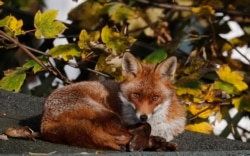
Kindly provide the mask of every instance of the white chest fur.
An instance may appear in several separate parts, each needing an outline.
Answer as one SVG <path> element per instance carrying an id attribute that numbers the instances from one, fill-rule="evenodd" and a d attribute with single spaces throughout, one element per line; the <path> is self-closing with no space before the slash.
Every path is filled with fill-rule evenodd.
<path id="1" fill-rule="evenodd" d="M 157 107 L 154 111 L 154 112 L 148 120 L 147 122 L 151 125 L 151 135 L 156 136 L 160 136 L 164 138 L 168 141 L 169 141 L 173 140 L 174 136 L 175 136 L 184 131 L 184 128 L 186 121 L 185 117 L 175 118 L 177 119 L 169 121 L 168 122 L 167 117 L 169 110 L 168 111 L 171 100 L 167 100 L 162 104 Z M 133 108 L 133 103 L 129 102 L 122 94 L 119 94 L 120 100 L 121 98 L 123 108 L 122 111 L 122 116 L 124 120 L 127 125 L 134 125 L 140 121 L 136 115 L 136 111 L 134 107 Z M 175 112 L 170 112 L 173 113 Z"/>
<path id="2" fill-rule="evenodd" d="M 156 136 L 160 136 L 164 138 L 168 141 L 169 141 L 173 140 L 174 136 L 175 136 L 184 131 L 184 128 L 186 120 L 185 117 L 181 117 L 174 120 L 168 121 L 167 116 L 169 112 L 168 110 L 170 102 L 171 101 L 167 101 L 161 105 L 162 106 L 156 109 L 158 110 L 156 110 L 148 121 L 148 122 L 151 126 L 152 130 L 151 131 L 151 135 Z M 172 113 L 174 113 L 173 111 Z"/>

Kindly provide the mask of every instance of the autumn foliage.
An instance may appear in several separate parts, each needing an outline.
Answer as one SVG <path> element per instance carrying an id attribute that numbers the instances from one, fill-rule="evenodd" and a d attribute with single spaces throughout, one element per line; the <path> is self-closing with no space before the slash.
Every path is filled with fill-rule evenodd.
<path id="1" fill-rule="evenodd" d="M 113 79 L 122 80 L 120 68 L 121 55 L 128 50 L 138 56 L 143 62 L 156 63 L 171 55 L 177 56 L 179 64 L 177 72 L 175 85 L 177 93 L 187 110 L 188 123 L 186 129 L 209 134 L 212 133 L 214 123 L 209 122 L 208 118 L 214 114 L 217 123 L 225 119 L 229 124 L 221 134 L 224 138 L 231 132 L 237 140 L 241 137 L 239 133 L 235 132 L 239 128 L 237 124 L 243 116 L 249 116 L 250 108 L 249 76 L 250 72 L 250 60 L 237 47 L 249 46 L 250 38 L 250 29 L 249 25 L 250 9 L 249 1 L 187 1 L 183 0 L 169 1 L 151 1 L 145 0 L 123 1 L 87 0 L 69 13 L 69 18 L 74 23 L 70 25 L 56 20 L 58 10 L 37 11 L 34 16 L 33 30 L 23 30 L 24 23 L 22 19 L 18 19 L 14 16 L 10 15 L 0 19 L 0 42 L 2 50 L 20 50 L 29 57 L 24 63 L 4 71 L 4 74 L 0 81 L 0 88 L 11 91 L 24 92 L 24 86 L 28 84 L 27 78 L 34 75 L 41 79 L 41 87 L 33 88 L 33 93 L 42 88 L 44 97 L 57 87 L 52 84 L 55 78 L 61 79 L 64 85 L 88 79 Z M 60 38 L 66 38 L 69 43 L 48 47 L 43 52 L 18 40 L 21 36 L 29 34 L 37 41 L 43 42 Z M 241 36 L 229 39 L 222 38 L 220 34 L 224 34 L 230 32 L 229 22 L 237 22 L 245 33 Z M 74 80 L 69 79 L 63 69 L 65 65 L 80 69 L 85 79 L 80 77 Z M 232 108 L 236 108 L 239 112 L 235 118 L 230 117 L 228 111 Z M 237 60 L 231 57 L 234 53 L 238 53 L 246 61 Z M 77 31 L 69 32 L 77 27 Z M 87 79 L 85 71 L 88 71 Z"/>

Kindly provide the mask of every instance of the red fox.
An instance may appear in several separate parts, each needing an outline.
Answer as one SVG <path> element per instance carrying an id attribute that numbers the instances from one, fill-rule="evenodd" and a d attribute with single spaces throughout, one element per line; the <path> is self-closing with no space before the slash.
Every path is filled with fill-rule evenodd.
<path id="1" fill-rule="evenodd" d="M 169 143 L 173 138 L 184 131 L 185 124 L 186 120 L 185 115 L 185 110 L 178 100 L 172 84 L 177 65 L 177 60 L 174 56 L 169 58 L 156 65 L 146 64 L 142 64 L 131 54 L 127 52 L 122 59 L 122 73 L 124 80 L 122 83 L 111 80 L 101 81 L 86 81 L 72 84 L 56 90 L 45 100 L 44 109 L 41 125 L 41 132 L 43 139 L 57 143 L 61 143 L 89 148 L 104 149 L 122 150 L 126 149 L 130 151 L 149 149 L 158 150 L 176 150 L 176 144 Z"/>

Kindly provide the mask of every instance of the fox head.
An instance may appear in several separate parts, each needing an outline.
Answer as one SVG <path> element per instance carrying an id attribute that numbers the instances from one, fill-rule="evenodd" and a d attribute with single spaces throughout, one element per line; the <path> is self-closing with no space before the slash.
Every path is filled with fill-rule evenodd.
<path id="1" fill-rule="evenodd" d="M 171 57 L 167 59 L 156 65 L 146 64 L 141 64 L 133 55 L 129 53 L 125 53 L 122 60 L 122 72 L 124 79 L 123 83 L 121 85 L 121 89 L 120 98 L 123 104 L 123 109 L 122 114 L 124 119 L 127 124 L 134 124 L 138 122 L 145 122 L 149 120 L 153 116 L 156 114 L 164 114 L 167 110 L 171 102 L 171 97 L 173 93 L 173 89 L 172 82 L 174 78 L 174 74 L 176 70 L 177 65 L 177 61 L 176 57 Z"/>

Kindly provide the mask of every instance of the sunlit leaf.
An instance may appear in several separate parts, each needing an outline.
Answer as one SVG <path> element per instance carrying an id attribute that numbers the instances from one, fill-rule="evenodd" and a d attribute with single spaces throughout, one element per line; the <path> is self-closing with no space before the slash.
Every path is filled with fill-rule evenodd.
<path id="1" fill-rule="evenodd" d="M 28 68 L 26 69 L 32 68 L 32 69 L 35 74 L 40 71 L 44 69 L 37 63 L 37 62 L 32 59 L 27 59 L 29 60 L 26 60 L 25 64 L 23 66 L 24 68 Z M 41 62 L 45 64 L 46 63 L 46 59 L 42 56 L 41 57 L 37 57 Z"/>
<path id="2" fill-rule="evenodd" d="M 158 63 L 163 60 L 167 57 L 167 53 L 165 49 L 159 49 L 154 51 L 145 58 L 144 61 L 148 63 L 154 64 Z"/>
<path id="3" fill-rule="evenodd" d="M 4 4 L 5 3 L 1 0 L 0 1 L 0 6 Z"/>
<path id="4" fill-rule="evenodd" d="M 25 34 L 26 33 L 22 30 L 23 22 L 22 20 L 18 20 L 13 16 L 6 16 L 4 19 L 0 20 L 0 27 L 4 27 L 6 31 L 11 33 L 14 36 Z"/>
<path id="5" fill-rule="evenodd" d="M 189 111 L 189 113 L 190 111 L 192 115 L 196 115 L 201 118 L 207 118 L 214 113 L 219 111 L 219 106 L 211 107 L 211 105 L 209 104 L 191 104 L 188 109 Z"/>
<path id="6" fill-rule="evenodd" d="M 243 80 L 243 76 L 236 71 L 231 71 L 230 67 L 227 65 L 223 65 L 218 69 L 217 73 L 221 80 L 222 80 L 233 85 L 237 90 L 242 91 L 246 90 L 248 87 L 248 86 Z"/>
<path id="7" fill-rule="evenodd" d="M 236 108 L 240 111 L 246 111 L 250 112 L 250 94 L 246 95 L 244 95 L 238 98 L 233 98 L 232 103 L 235 107 Z"/>
<path id="8" fill-rule="evenodd" d="M 205 6 L 194 7 L 191 9 L 193 13 L 200 15 L 204 15 L 209 16 L 207 15 L 212 15 L 216 12 L 215 11 L 212 7 L 208 5 L 203 5 Z"/>
<path id="9" fill-rule="evenodd" d="M 124 51 L 132 45 L 135 41 L 135 39 L 131 37 L 127 36 L 124 35 L 112 29 L 107 26 L 104 26 L 101 32 L 101 37 L 102 41 L 106 44 L 107 47 L 118 53 L 124 52 Z"/>
<path id="10" fill-rule="evenodd" d="M 4 76 L 0 81 L 0 88 L 10 91 L 13 91 L 18 92 L 20 89 L 22 85 L 23 84 L 26 77 L 26 72 L 25 74 L 26 68 L 19 67 L 14 70 L 8 70 L 4 72 Z"/>
<path id="11" fill-rule="evenodd" d="M 207 134 L 211 134 L 211 133 L 213 129 L 213 127 L 207 122 L 200 122 L 202 123 L 190 124 L 186 126 L 186 130 L 188 130 L 201 133 Z"/>
<path id="12" fill-rule="evenodd" d="M 64 32 L 64 31 L 67 27 L 61 22 L 55 20 L 58 14 L 58 11 L 56 10 L 47 10 L 43 13 L 42 13 L 39 11 L 35 14 L 34 25 L 36 29 L 35 34 L 36 38 L 43 38 L 41 37 L 48 38 L 54 38 L 58 36 L 59 35 Z"/>
<path id="13" fill-rule="evenodd" d="M 100 32 L 98 31 L 94 31 L 89 34 L 88 33 L 84 28 L 80 33 L 79 38 L 78 45 L 80 49 L 89 49 L 88 42 L 92 41 L 93 42 L 97 42 L 99 40 L 100 36 Z"/>
<path id="14" fill-rule="evenodd" d="M 66 61 L 75 57 L 79 57 L 81 54 L 79 49 L 76 44 L 71 43 L 73 44 L 59 45 L 54 47 L 48 52 L 53 58 L 57 58 L 62 57 L 63 60 Z"/>

